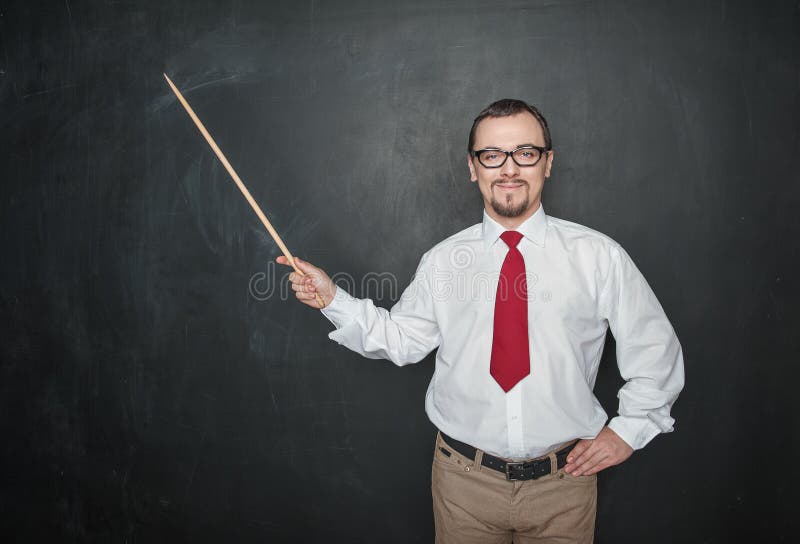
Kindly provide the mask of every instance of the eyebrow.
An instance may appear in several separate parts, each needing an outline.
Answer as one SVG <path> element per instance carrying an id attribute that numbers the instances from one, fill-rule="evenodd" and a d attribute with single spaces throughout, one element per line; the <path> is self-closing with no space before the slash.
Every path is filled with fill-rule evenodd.
<path id="1" fill-rule="evenodd" d="M 517 144 L 515 148 L 516 149 L 522 147 L 528 146 L 539 147 L 546 147 L 545 145 L 541 145 L 530 143 L 524 143 L 522 144 Z M 485 147 L 480 149 L 498 150 L 502 150 L 502 148 L 495 146 L 488 146 L 490 147 Z"/>

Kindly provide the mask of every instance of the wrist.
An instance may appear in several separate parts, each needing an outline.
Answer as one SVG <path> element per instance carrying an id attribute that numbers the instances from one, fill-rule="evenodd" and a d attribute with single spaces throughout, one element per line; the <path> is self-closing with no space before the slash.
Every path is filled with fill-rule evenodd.
<path id="1" fill-rule="evenodd" d="M 318 309 L 323 310 L 331 306 L 336 298 L 337 292 L 338 287 L 331 281 L 332 286 L 328 290 L 329 294 L 324 295 L 320 294 L 320 296 L 324 304 L 323 306 Z"/>
<path id="2" fill-rule="evenodd" d="M 336 296 L 337 290 L 337 286 L 334 284 L 332 284 L 332 288 L 330 290 L 330 295 L 325 302 L 325 306 L 320 309 L 325 309 L 331 305 Z"/>

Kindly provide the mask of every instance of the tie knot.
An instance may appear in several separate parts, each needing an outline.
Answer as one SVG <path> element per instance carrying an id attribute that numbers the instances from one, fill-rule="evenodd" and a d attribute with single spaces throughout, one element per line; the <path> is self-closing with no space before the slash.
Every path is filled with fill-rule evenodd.
<path id="1" fill-rule="evenodd" d="M 514 231 L 506 231 L 499 236 L 506 243 L 509 248 L 513 248 L 517 246 L 523 236 L 520 232 Z"/>

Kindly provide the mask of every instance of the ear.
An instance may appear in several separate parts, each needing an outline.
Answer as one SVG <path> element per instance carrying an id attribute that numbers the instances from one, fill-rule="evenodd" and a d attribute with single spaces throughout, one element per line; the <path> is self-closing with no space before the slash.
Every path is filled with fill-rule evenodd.
<path id="1" fill-rule="evenodd" d="M 477 182 L 477 175 L 475 169 L 474 162 L 473 164 L 473 159 L 468 153 L 467 158 L 468 167 L 470 172 L 470 178 L 472 182 Z"/>
<path id="2" fill-rule="evenodd" d="M 545 165 L 545 178 L 546 178 L 550 177 L 554 156 L 554 150 L 549 150 Z"/>

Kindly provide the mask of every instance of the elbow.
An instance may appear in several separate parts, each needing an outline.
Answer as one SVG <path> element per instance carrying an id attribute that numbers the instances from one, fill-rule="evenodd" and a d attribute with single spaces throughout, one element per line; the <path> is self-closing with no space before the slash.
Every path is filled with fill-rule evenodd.
<path id="1" fill-rule="evenodd" d="M 393 363 L 399 367 L 415 364 L 421 361 L 429 354 L 431 350 L 424 351 L 422 350 L 414 350 L 412 351 L 407 351 L 390 358 Z"/>

